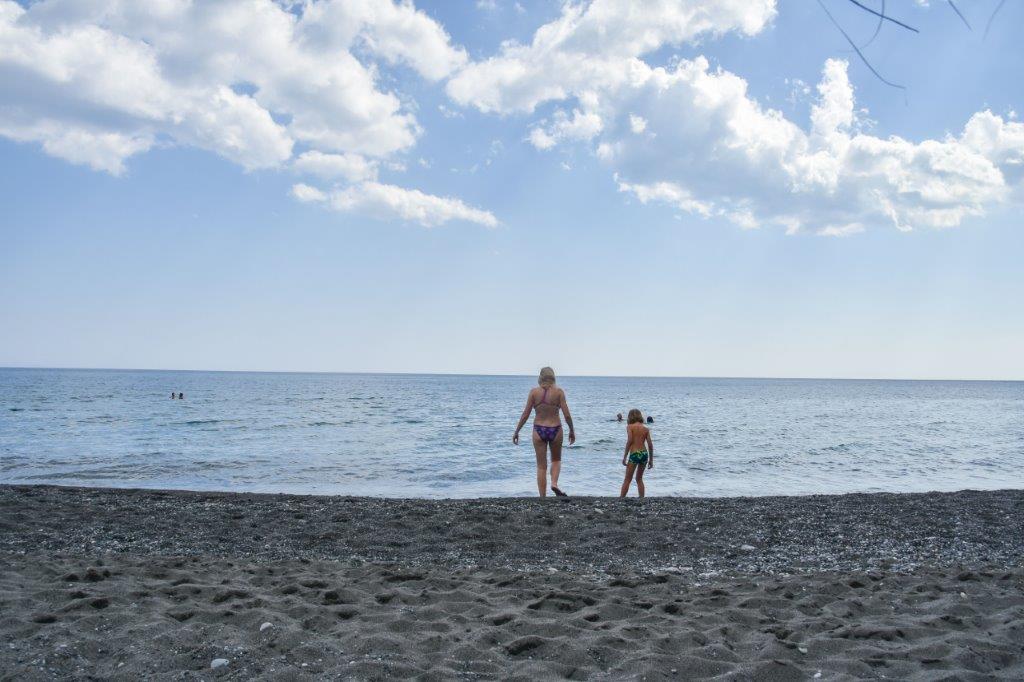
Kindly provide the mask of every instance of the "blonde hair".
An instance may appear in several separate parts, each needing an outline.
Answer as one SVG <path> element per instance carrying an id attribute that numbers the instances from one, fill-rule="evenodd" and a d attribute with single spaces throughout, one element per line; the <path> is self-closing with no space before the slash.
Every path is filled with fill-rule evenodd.
<path id="1" fill-rule="evenodd" d="M 550 384 L 554 384 L 556 380 L 554 370 L 550 367 L 544 367 L 539 371 L 538 384 L 542 385 L 546 383 Z"/>
<path id="2" fill-rule="evenodd" d="M 639 409 L 634 408 L 629 411 L 627 419 L 628 424 L 639 423 L 643 423 L 644 419 L 642 414 Z"/>

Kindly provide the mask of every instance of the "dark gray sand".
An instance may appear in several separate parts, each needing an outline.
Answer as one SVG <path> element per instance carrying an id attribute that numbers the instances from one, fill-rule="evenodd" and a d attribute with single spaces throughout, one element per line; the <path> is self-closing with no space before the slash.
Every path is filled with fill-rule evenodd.
<path id="1" fill-rule="evenodd" d="M 99 678 L 222 679 L 402 678 L 447 679 L 905 679 L 1024 680 L 1024 491 L 755 498 L 613 500 L 608 498 L 439 501 L 0 486 L 0 679 Z"/>

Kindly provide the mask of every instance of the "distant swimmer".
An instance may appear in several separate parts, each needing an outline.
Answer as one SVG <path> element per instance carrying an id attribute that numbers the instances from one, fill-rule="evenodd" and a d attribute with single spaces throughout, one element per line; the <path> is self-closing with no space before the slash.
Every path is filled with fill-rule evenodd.
<path id="1" fill-rule="evenodd" d="M 172 392 L 170 396 L 172 398 L 170 399 L 175 399 L 177 396 L 178 395 L 174 392 Z"/>
<path id="2" fill-rule="evenodd" d="M 622 422 L 623 421 L 623 417 L 622 413 L 618 413 L 616 418 L 618 422 Z"/>
<path id="3" fill-rule="evenodd" d="M 649 424 L 653 424 L 654 422 L 654 420 L 652 416 L 647 416 L 646 421 Z"/>
<path id="4" fill-rule="evenodd" d="M 178 399 L 184 400 L 184 394 L 180 392 L 178 394 Z"/>

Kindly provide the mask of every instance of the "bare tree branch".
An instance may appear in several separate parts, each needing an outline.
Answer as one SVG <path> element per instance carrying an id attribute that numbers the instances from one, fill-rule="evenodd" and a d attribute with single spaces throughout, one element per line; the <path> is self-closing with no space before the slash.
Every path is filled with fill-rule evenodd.
<path id="1" fill-rule="evenodd" d="M 953 1 L 954 0 L 947 0 L 949 5 L 960 18 L 969 30 L 973 30 L 970 24 L 963 14 L 961 13 L 959 9 Z"/>
<path id="2" fill-rule="evenodd" d="M 1000 0 L 994 11 L 992 13 L 987 21 L 984 33 L 984 38 L 986 38 L 992 25 L 994 19 L 1004 5 L 1006 0 Z"/>
<path id="3" fill-rule="evenodd" d="M 846 39 L 862 61 L 879 80 L 888 85 L 905 91 L 907 87 L 892 82 L 884 78 L 869 62 L 855 43 L 828 10 L 822 0 L 817 0 L 819 5 L 833 24 Z"/>
<path id="4" fill-rule="evenodd" d="M 866 6 L 857 0 L 848 0 L 854 5 L 869 13 L 879 17 L 879 29 L 883 20 L 889 21 L 897 25 L 914 32 L 919 33 L 918 29 L 910 26 L 885 14 L 885 5 L 883 0 L 882 11 L 880 12 Z M 876 30 L 876 36 L 878 31 Z"/>
<path id="5" fill-rule="evenodd" d="M 869 46 L 877 37 L 879 34 L 884 20 L 885 10 L 885 0 L 881 0 L 881 9 L 879 19 L 874 32 L 872 35 L 864 44 L 860 46 L 862 50 Z"/>

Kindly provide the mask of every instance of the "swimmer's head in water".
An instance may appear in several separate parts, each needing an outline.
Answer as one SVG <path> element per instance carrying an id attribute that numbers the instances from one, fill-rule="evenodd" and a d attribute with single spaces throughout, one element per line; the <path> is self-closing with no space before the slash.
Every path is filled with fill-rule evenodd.
<path id="1" fill-rule="evenodd" d="M 639 409 L 634 408 L 629 411 L 628 414 L 627 420 L 629 424 L 638 423 L 643 423 L 644 419 L 642 414 Z"/>
<path id="2" fill-rule="evenodd" d="M 550 367 L 543 367 L 540 371 L 538 379 L 538 384 L 542 386 L 552 386 L 555 382 L 555 375 L 554 370 Z"/>

